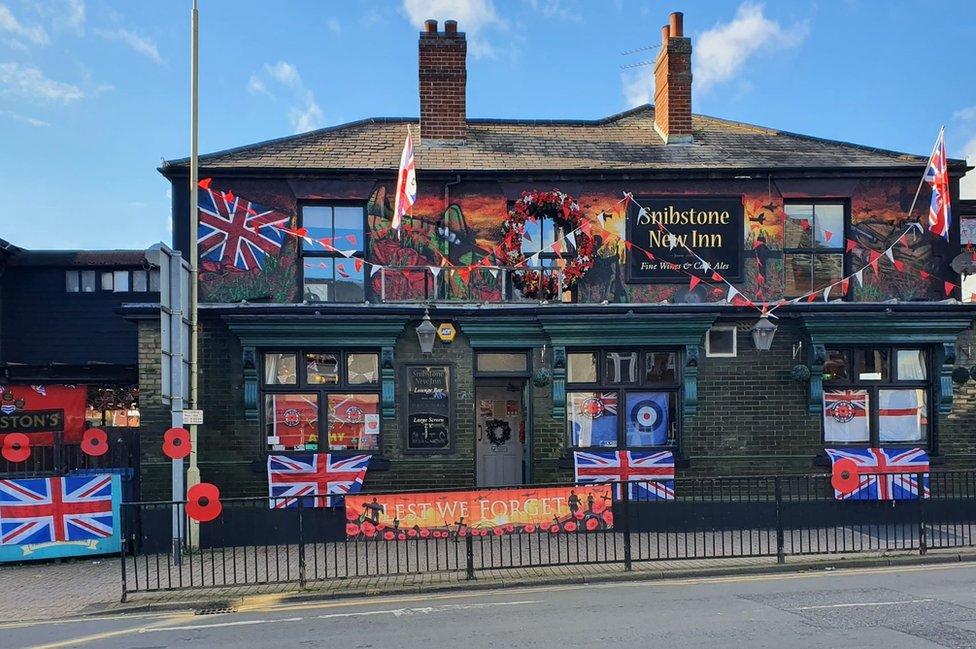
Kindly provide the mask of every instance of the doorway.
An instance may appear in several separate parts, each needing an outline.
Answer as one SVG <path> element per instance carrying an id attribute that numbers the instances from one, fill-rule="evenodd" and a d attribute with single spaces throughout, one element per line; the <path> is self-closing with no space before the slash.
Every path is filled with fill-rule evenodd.
<path id="1" fill-rule="evenodd" d="M 480 487 L 489 487 L 524 484 L 524 465 L 526 438 L 526 381 L 522 379 L 493 379 L 476 379 L 475 394 L 476 400 L 476 484 Z"/>

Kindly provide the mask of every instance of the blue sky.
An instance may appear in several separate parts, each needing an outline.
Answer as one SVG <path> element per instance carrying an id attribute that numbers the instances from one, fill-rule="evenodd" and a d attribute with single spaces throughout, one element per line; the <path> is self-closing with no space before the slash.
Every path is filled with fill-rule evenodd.
<path id="1" fill-rule="evenodd" d="M 473 117 L 600 118 L 647 100 L 652 86 L 650 67 L 621 67 L 653 58 L 668 11 L 681 10 L 695 49 L 694 112 L 926 155 L 940 124 L 946 123 L 950 155 L 976 161 L 976 67 L 971 48 L 976 32 L 976 3 L 968 1 L 835 0 L 777 2 L 526 0 L 376 0 L 368 3 L 298 0 L 201 0 L 201 151 L 212 151 L 368 116 L 417 116 L 417 33 L 424 18 L 456 18 L 469 39 L 468 112 Z M 168 183 L 155 171 L 163 158 L 184 157 L 188 151 L 188 28 L 190 0 L 0 0 L 0 194 L 6 202 L 0 237 L 28 248 L 143 247 L 170 237 Z M 621 52 L 650 45 L 646 52 L 622 56 Z M 976 198 L 976 179 L 963 190 Z"/>

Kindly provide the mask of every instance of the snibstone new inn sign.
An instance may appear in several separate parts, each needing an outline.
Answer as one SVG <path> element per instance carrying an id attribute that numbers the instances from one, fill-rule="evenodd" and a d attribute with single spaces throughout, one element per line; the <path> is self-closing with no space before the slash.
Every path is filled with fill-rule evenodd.
<path id="1" fill-rule="evenodd" d="M 689 271 L 701 276 L 709 271 L 717 272 L 730 281 L 741 279 L 742 263 L 743 204 L 741 196 L 728 197 L 636 198 L 627 214 L 627 240 L 656 257 L 652 260 L 645 254 L 630 254 L 628 265 L 628 282 L 687 282 Z M 696 259 L 686 248 L 692 248 L 702 259 Z M 703 260 L 711 266 L 704 268 Z"/>

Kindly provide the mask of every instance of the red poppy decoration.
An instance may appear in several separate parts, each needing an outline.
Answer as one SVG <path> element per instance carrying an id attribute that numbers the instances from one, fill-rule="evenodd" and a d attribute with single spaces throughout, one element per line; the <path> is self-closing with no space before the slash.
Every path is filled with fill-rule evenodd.
<path id="1" fill-rule="evenodd" d="M 354 523 L 348 523 L 346 526 L 346 532 L 347 536 L 356 536 L 359 534 L 360 530 L 359 526 Z"/>
<path id="2" fill-rule="evenodd" d="M 200 483 L 191 487 L 187 493 L 186 513 L 192 519 L 199 522 L 208 522 L 213 520 L 221 514 L 222 508 L 219 489 L 211 483 Z"/>
<path id="3" fill-rule="evenodd" d="M 80 448 L 86 455 L 94 457 L 104 455 L 108 450 L 108 436 L 105 430 L 97 428 L 91 428 L 84 432 L 81 443 Z"/>
<path id="4" fill-rule="evenodd" d="M 189 431 L 183 428 L 170 428 L 164 434 L 163 453 L 171 459 L 184 459 L 190 454 L 191 450 L 190 436 Z"/>
<path id="5" fill-rule="evenodd" d="M 536 531 L 535 525 L 534 525 L 530 523 L 526 524 L 523 528 L 524 533 L 532 533 Z"/>
<path id="6" fill-rule="evenodd" d="M 607 526 L 612 526 L 614 520 L 612 511 L 606 510 L 601 514 Z"/>
<path id="7" fill-rule="evenodd" d="M 376 532 L 376 528 L 374 524 L 369 521 L 364 521 L 361 526 L 362 533 L 367 537 L 371 538 L 375 536 Z"/>
<path id="8" fill-rule="evenodd" d="M 564 529 L 568 532 L 575 532 L 577 529 L 577 524 L 573 521 L 567 521 L 564 525 Z"/>
<path id="9" fill-rule="evenodd" d="M 392 531 L 387 531 L 383 533 L 383 538 L 388 541 L 394 539 L 395 535 Z"/>
<path id="10" fill-rule="evenodd" d="M 590 518 L 586 521 L 585 526 L 588 531 L 595 531 L 599 527 L 599 523 L 598 519 L 594 518 Z"/>
<path id="11" fill-rule="evenodd" d="M 860 483 L 860 479 L 857 464 L 852 460 L 848 458 L 844 458 L 837 461 L 833 464 L 832 471 L 831 483 L 835 490 L 843 494 L 852 492 Z"/>
<path id="12" fill-rule="evenodd" d="M 5 459 L 14 463 L 26 461 L 30 456 L 30 439 L 25 433 L 10 433 L 4 438 L 0 454 Z"/>

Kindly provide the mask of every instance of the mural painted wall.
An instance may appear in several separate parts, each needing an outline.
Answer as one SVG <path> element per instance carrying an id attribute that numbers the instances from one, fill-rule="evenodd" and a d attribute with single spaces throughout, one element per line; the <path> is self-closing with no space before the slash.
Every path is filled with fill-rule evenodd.
<path id="1" fill-rule="evenodd" d="M 199 248 L 201 256 L 201 299 L 212 302 L 287 302 L 319 299 L 315 294 L 300 295 L 301 277 L 327 274 L 336 294 L 388 300 L 449 299 L 491 302 L 501 300 L 503 287 L 501 275 L 490 266 L 503 265 L 499 257 L 507 208 L 525 190 L 553 190 L 552 183 L 483 182 L 452 185 L 420 183 L 420 194 L 399 233 L 390 229 L 394 186 L 370 181 L 258 180 L 214 179 L 201 193 Z M 627 222 L 637 217 L 639 206 L 622 198 L 626 189 L 642 204 L 659 197 L 731 197 L 741 200 L 741 278 L 734 283 L 747 298 L 772 302 L 820 288 L 869 263 L 871 250 L 883 252 L 922 214 L 929 198 L 923 193 L 911 219 L 906 213 L 915 191 L 916 181 L 892 179 L 787 181 L 755 179 L 686 182 L 564 183 L 555 187 L 574 197 L 591 224 L 595 243 L 594 266 L 577 286 L 577 302 L 707 302 L 725 299 L 728 287 L 701 272 L 702 282 L 677 281 L 642 283 L 627 281 L 629 256 L 648 254 L 627 241 Z M 863 286 L 850 282 L 854 300 L 944 299 L 942 278 L 951 278 L 947 246 L 913 230 L 893 251 L 903 270 L 882 258 L 877 275 L 870 269 L 863 274 Z M 336 221 L 335 237 L 321 237 L 301 227 L 298 206 L 318 201 L 364 206 L 364 232 L 340 231 Z M 552 251 L 553 232 L 530 222 L 523 251 Z M 651 251 L 658 262 L 675 262 L 680 252 L 662 244 Z M 307 257 L 300 254 L 300 247 L 326 257 Z M 697 254 L 708 260 L 708 250 L 694 247 Z M 560 267 L 559 259 L 538 263 Z M 927 282 L 920 273 L 934 276 Z"/>

